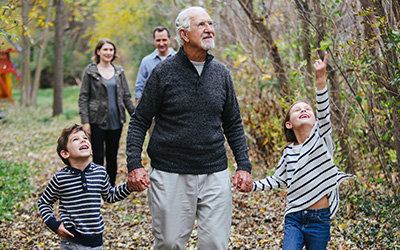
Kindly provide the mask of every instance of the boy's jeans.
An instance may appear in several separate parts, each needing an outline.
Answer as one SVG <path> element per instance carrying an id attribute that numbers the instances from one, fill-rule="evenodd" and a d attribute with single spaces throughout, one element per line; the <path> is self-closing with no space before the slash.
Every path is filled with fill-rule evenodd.
<path id="1" fill-rule="evenodd" d="M 286 215 L 285 220 L 285 224 L 283 244 L 283 250 L 301 250 L 305 244 L 307 250 L 325 250 L 330 239 L 330 211 L 328 207 L 323 209 L 308 209 Z"/>

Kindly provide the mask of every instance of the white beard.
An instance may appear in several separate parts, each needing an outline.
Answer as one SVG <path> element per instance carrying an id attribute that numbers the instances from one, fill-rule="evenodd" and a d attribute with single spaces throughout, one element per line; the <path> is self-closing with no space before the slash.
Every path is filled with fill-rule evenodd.
<path id="1" fill-rule="evenodd" d="M 213 49 L 215 46 L 214 37 L 211 33 L 210 35 L 212 36 L 212 39 L 207 41 L 206 44 L 203 39 L 201 41 L 201 45 L 202 49 L 203 49 L 207 51 Z M 208 36 L 207 34 L 206 36 Z"/>

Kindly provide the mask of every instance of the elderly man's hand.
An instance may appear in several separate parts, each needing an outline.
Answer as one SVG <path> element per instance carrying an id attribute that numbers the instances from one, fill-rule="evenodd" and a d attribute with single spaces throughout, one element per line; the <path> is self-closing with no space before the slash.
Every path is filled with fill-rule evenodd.
<path id="1" fill-rule="evenodd" d="M 253 186 L 253 182 L 251 174 L 249 172 L 242 170 L 237 170 L 235 174 L 233 178 L 234 178 L 233 182 L 234 188 L 235 188 L 240 191 L 245 192 L 249 192 L 252 190 Z"/>
<path id="2" fill-rule="evenodd" d="M 147 172 L 144 168 L 139 168 L 132 170 L 128 175 L 128 188 L 132 191 L 140 192 L 150 187 L 150 181 L 149 176 Z"/>

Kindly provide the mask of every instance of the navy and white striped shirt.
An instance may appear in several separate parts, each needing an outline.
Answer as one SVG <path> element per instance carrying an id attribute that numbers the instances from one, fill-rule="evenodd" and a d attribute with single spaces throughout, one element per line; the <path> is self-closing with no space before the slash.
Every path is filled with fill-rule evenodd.
<path id="1" fill-rule="evenodd" d="M 102 245 L 102 234 L 104 230 L 104 223 L 100 212 L 101 198 L 106 202 L 113 203 L 124 199 L 131 193 L 128 188 L 127 183 L 116 187 L 112 187 L 109 182 L 109 177 L 104 167 L 91 162 L 83 171 L 69 166 L 65 167 L 56 173 L 52 178 L 39 201 L 38 205 L 41 217 L 48 227 L 57 233 L 58 226 L 63 222 L 66 229 L 73 233 L 75 237 L 71 238 L 71 240 L 86 246 L 97 246 Z M 59 213 L 62 221 L 57 221 L 53 212 L 53 204 L 59 199 Z"/>
<path id="2" fill-rule="evenodd" d="M 327 88 L 317 91 L 317 121 L 308 137 L 303 144 L 297 145 L 293 143 L 286 147 L 276 169 L 274 175 L 258 181 L 253 181 L 253 191 L 260 190 L 268 190 L 283 187 L 287 187 L 287 202 L 285 215 L 304 210 L 314 204 L 327 194 L 330 206 L 330 217 L 332 218 L 338 209 L 339 201 L 338 187 L 341 181 L 352 176 L 341 171 L 334 165 L 333 154 L 335 147 L 332 137 L 332 130 L 330 118 L 329 99 Z"/>

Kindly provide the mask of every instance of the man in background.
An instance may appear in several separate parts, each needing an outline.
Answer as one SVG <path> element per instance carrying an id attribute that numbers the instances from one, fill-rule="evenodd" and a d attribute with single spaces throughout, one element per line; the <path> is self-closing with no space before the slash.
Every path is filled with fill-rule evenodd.
<path id="1" fill-rule="evenodd" d="M 152 70 L 158 63 L 167 58 L 175 54 L 176 52 L 174 49 L 169 47 L 171 41 L 171 37 L 169 29 L 163 26 L 157 26 L 153 31 L 154 44 L 156 48 L 152 53 L 144 57 L 141 62 L 138 73 L 135 86 L 136 90 L 135 91 L 135 97 L 136 101 L 135 102 L 136 106 L 141 97 L 142 93 L 146 80 L 150 74 Z"/>

